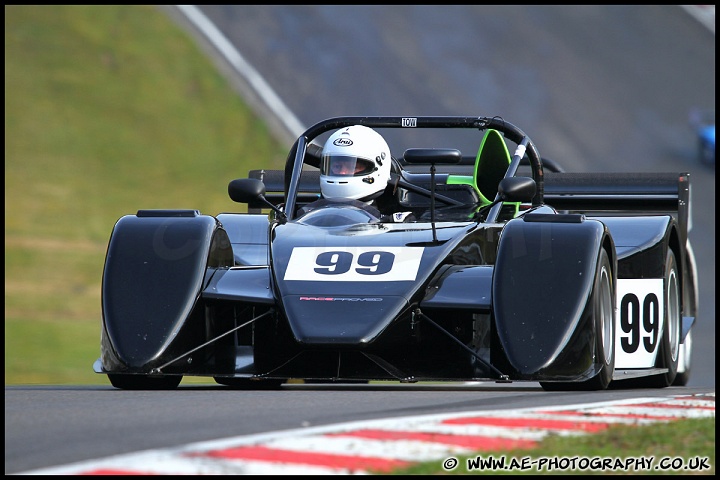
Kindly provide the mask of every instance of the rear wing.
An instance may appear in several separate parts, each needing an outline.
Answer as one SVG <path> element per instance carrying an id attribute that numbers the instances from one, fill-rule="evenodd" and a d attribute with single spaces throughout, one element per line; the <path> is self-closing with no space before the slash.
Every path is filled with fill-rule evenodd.
<path id="1" fill-rule="evenodd" d="M 607 212 L 611 214 L 669 213 L 675 217 L 685 240 L 690 226 L 690 190 L 689 173 L 559 173 L 545 171 L 544 203 L 558 209 L 576 212 Z"/>

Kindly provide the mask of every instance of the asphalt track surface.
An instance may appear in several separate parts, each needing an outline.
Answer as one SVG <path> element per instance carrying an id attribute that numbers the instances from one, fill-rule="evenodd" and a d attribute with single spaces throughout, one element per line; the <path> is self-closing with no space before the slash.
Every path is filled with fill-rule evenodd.
<path id="1" fill-rule="evenodd" d="M 290 138 L 297 128 L 337 115 L 502 115 L 534 138 L 542 155 L 562 163 L 568 171 L 691 171 L 694 222 L 691 239 L 698 260 L 700 311 L 694 344 L 693 375 L 687 388 L 576 393 L 542 391 L 536 384 L 480 384 L 450 388 L 412 385 L 327 387 L 290 385 L 277 392 L 237 392 L 217 386 L 182 386 L 176 392 L 125 392 L 106 387 L 5 387 L 5 474 L 151 449 L 184 445 L 188 443 L 354 421 L 417 415 L 565 405 L 714 392 L 715 384 L 715 201 L 714 170 L 697 163 L 694 133 L 687 124 L 691 108 L 715 106 L 715 34 L 678 6 L 610 6 L 448 6 L 315 6 L 311 7 L 249 6 L 205 6 L 201 8 L 281 102 L 272 105 L 208 45 L 204 45 L 257 110 L 271 120 L 278 134 Z M 272 118 L 278 107 L 285 107 L 286 118 Z"/>
<path id="2" fill-rule="evenodd" d="M 41 475 L 294 475 L 385 473 L 419 462 L 437 462 L 438 468 L 464 473 L 479 469 L 460 461 L 457 457 L 478 452 L 485 458 L 489 456 L 510 463 L 504 468 L 497 465 L 484 470 L 521 471 L 537 466 L 542 471 L 557 473 L 572 469 L 586 470 L 593 469 L 609 473 L 647 472 L 706 473 L 713 465 L 708 457 L 681 458 L 644 455 L 637 457 L 611 457 L 547 456 L 538 451 L 537 444 L 549 435 L 580 436 L 602 432 L 615 425 L 647 425 L 690 418 L 715 418 L 715 395 L 673 395 L 667 390 L 665 397 L 641 397 L 617 401 L 523 408 L 506 408 L 419 415 L 395 415 L 377 420 L 346 422 L 315 426 L 305 421 L 300 428 L 258 434 L 215 439 L 72 463 L 23 473 Z M 498 451 L 516 448 L 526 450 L 519 458 L 501 455 Z"/>

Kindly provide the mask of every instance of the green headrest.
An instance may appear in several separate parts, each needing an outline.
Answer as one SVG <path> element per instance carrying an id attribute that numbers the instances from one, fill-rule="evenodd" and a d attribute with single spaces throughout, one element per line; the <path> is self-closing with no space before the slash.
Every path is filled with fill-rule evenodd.
<path id="1" fill-rule="evenodd" d="M 482 140 L 476 158 L 473 180 L 480 194 L 483 203 L 490 203 L 495 197 L 498 191 L 498 187 L 499 183 L 503 178 L 510 164 L 511 160 L 506 144 L 502 135 L 497 130 L 491 129 L 487 129 Z"/>

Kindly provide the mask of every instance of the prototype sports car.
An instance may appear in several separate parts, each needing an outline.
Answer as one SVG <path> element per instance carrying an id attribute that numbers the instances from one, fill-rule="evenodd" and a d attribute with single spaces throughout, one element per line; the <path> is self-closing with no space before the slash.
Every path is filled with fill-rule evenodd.
<path id="1" fill-rule="evenodd" d="M 698 309 L 695 263 L 688 236 L 691 221 L 689 173 L 569 173 L 540 155 L 534 142 L 521 129 L 498 117 L 369 117 L 334 117 L 309 127 L 291 147 L 284 170 L 253 170 L 228 184 L 229 198 L 244 205 L 244 212 L 205 215 L 196 210 L 139 210 L 118 220 L 110 236 L 103 273 L 101 350 L 93 368 L 119 389 L 172 389 L 186 376 L 204 376 L 230 388 L 276 388 L 290 379 L 317 383 L 387 381 L 453 381 L 539 382 L 545 390 L 599 390 L 611 387 L 665 387 L 689 382 L 693 327 Z M 356 202 L 331 202 L 305 213 L 303 207 L 320 198 L 319 167 L 323 148 L 317 143 L 326 132 L 358 124 L 385 132 L 462 132 L 476 136 L 477 153 L 466 155 L 456 148 L 422 146 L 429 136 L 421 134 L 416 144 L 392 146 L 390 179 L 384 194 L 416 219 L 410 222 L 390 223 Z"/>

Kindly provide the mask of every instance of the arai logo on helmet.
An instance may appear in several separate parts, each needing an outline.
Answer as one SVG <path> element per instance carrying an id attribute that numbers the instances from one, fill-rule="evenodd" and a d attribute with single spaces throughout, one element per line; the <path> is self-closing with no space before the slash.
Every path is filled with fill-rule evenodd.
<path id="1" fill-rule="evenodd" d="M 353 145 L 353 141 L 351 139 L 347 138 L 339 138 L 333 141 L 333 145 L 340 146 L 349 146 Z"/>

